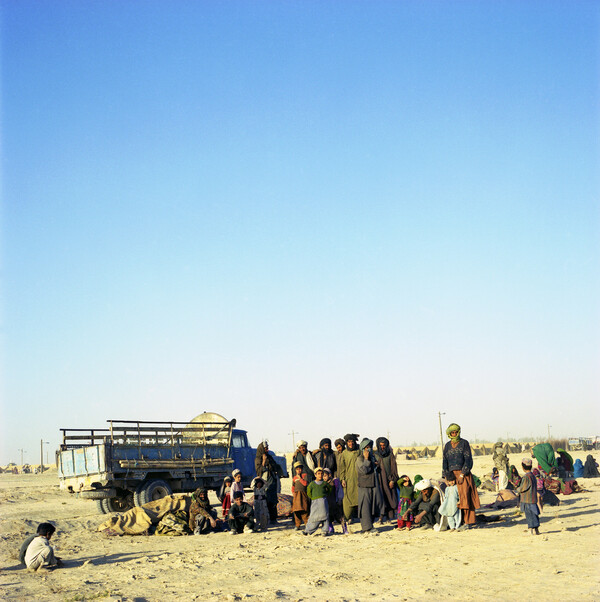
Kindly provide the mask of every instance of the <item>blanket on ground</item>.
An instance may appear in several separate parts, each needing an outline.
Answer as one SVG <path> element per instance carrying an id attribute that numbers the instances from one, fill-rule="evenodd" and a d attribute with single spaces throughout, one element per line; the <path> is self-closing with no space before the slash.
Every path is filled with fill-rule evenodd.
<path id="1" fill-rule="evenodd" d="M 147 503 L 140 507 L 133 508 L 124 513 L 113 516 L 99 526 L 96 531 L 104 531 L 109 530 L 112 534 L 125 535 L 137 535 L 145 533 L 151 525 L 157 525 L 166 514 L 183 510 L 188 513 L 191 502 L 191 498 L 186 495 L 170 495 L 155 501 Z"/>

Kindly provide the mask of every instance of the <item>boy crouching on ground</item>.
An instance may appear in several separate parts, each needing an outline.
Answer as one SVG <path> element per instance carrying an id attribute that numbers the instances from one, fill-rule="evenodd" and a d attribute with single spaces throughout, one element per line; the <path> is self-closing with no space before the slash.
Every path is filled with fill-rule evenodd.
<path id="1" fill-rule="evenodd" d="M 63 565 L 61 559 L 54 555 L 54 550 L 50 545 L 49 541 L 56 530 L 52 524 L 46 522 L 39 525 L 37 529 L 37 535 L 27 539 L 21 550 L 21 559 L 28 569 L 37 570 L 43 568 L 59 567 Z M 25 550 L 23 556 L 23 549 L 28 542 L 29 542 Z"/>
<path id="2" fill-rule="evenodd" d="M 233 502 L 228 515 L 228 521 L 230 529 L 230 533 L 233 535 L 243 533 L 245 528 L 250 531 L 255 532 L 254 512 L 252 506 L 243 500 L 243 491 L 236 491 L 233 495 Z"/>

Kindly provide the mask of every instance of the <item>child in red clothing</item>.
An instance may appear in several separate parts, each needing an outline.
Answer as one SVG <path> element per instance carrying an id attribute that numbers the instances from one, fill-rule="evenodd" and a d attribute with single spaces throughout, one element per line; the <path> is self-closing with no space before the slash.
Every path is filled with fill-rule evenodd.
<path id="1" fill-rule="evenodd" d="M 303 474 L 303 464 L 300 462 L 294 462 L 294 468 L 295 474 L 292 481 L 292 492 L 293 496 L 292 511 L 294 515 L 296 530 L 300 530 L 303 523 L 307 525 L 310 509 L 310 501 L 307 494 L 307 488 L 308 482 L 305 474 Z"/>
<path id="2" fill-rule="evenodd" d="M 224 520 L 228 520 L 227 519 L 228 514 L 231 507 L 231 486 L 233 481 L 232 477 L 228 476 L 224 478 L 223 484 L 221 488 L 219 497 L 222 502 L 222 516 Z"/>

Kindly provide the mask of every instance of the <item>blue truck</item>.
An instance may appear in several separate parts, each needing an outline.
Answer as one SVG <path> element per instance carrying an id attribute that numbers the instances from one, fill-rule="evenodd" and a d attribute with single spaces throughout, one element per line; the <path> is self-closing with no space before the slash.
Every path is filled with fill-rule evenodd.
<path id="1" fill-rule="evenodd" d="M 57 463 L 60 488 L 78 496 L 96 501 L 97 508 L 101 513 L 122 512 L 174 493 L 189 492 L 201 486 L 218 491 L 225 476 L 238 469 L 242 471 L 244 487 L 248 487 L 255 474 L 256 449 L 249 445 L 247 431 L 235 428 L 236 419 L 229 421 L 216 413 L 203 413 L 188 423 L 108 420 L 108 429 L 62 429 L 62 442 L 57 453 Z M 281 469 L 281 477 L 288 477 L 286 459 L 269 452 Z"/>

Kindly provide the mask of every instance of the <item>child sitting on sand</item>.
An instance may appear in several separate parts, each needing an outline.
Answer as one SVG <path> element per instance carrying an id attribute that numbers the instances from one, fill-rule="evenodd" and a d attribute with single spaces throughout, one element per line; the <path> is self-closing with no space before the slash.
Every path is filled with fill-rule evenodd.
<path id="1" fill-rule="evenodd" d="M 228 519 L 231 535 L 239 534 L 244 532 L 244 530 L 248 531 L 255 532 L 254 512 L 251 505 L 244 501 L 242 492 L 236 491 L 233 495 L 233 503 L 228 515 Z"/>
<path id="2" fill-rule="evenodd" d="M 57 529 L 50 523 L 45 522 L 37 526 L 37 535 L 27 539 L 22 546 L 20 556 L 21 561 L 26 565 L 28 569 L 36 570 L 44 568 L 49 568 L 57 566 L 62 566 L 62 562 L 60 558 L 54 555 L 54 550 L 50 545 L 49 541 Z"/>
<path id="3" fill-rule="evenodd" d="M 448 473 L 446 480 L 447 486 L 444 495 L 444 500 L 440 506 L 439 511 L 440 515 L 447 517 L 449 530 L 456 530 L 460 525 L 461 515 L 461 511 L 458 507 L 459 499 L 459 495 L 456 480 L 456 476 L 452 473 Z"/>
<path id="4" fill-rule="evenodd" d="M 264 487 L 264 480 L 260 477 L 255 477 L 251 483 L 251 487 L 253 490 L 253 504 L 255 520 L 257 525 L 256 528 L 266 532 L 269 521 L 269 515 L 266 497 L 266 491 Z"/>
<path id="5" fill-rule="evenodd" d="M 397 527 L 400 531 L 405 528 L 410 532 L 414 518 L 411 512 L 407 514 L 407 519 L 403 519 L 402 517 L 414 500 L 414 487 L 410 479 L 407 475 L 403 475 L 397 480 L 399 499 L 397 513 Z"/>

